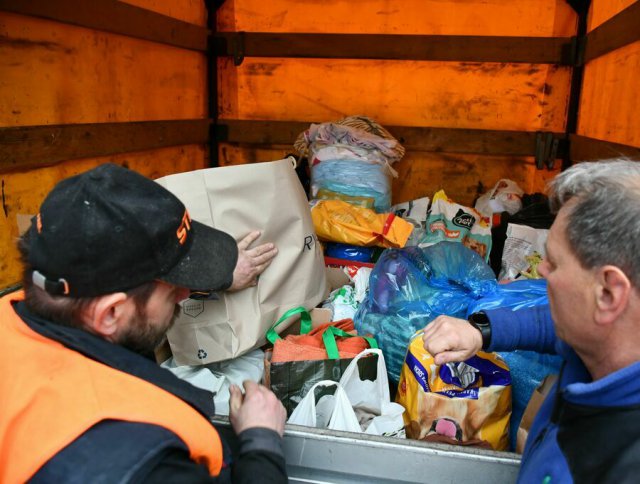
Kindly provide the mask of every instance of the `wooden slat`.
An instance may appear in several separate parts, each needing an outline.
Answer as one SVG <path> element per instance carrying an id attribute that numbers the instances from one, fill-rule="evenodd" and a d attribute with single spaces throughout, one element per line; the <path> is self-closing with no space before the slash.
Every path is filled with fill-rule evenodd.
<path id="1" fill-rule="evenodd" d="M 300 133 L 310 127 L 310 122 L 282 121 L 259 121 L 239 120 L 219 119 L 215 127 L 216 129 L 216 137 L 217 141 L 221 142 L 242 143 L 264 145 L 275 145 L 279 144 L 292 145 Z"/>
<path id="2" fill-rule="evenodd" d="M 137 38 L 197 51 L 206 51 L 208 32 L 206 28 L 125 3 L 113 0 L 0 0 L 0 10 L 47 19 L 78 26 Z"/>
<path id="3" fill-rule="evenodd" d="M 571 65 L 573 61 L 571 38 L 555 37 L 519 37 L 475 36 L 361 34 L 311 34 L 289 33 L 227 32 L 215 33 L 217 56 L 250 57 L 349 58 L 356 59 L 436 60 L 441 61 L 523 63 Z"/>
<path id="4" fill-rule="evenodd" d="M 589 33 L 586 38 L 586 44 L 584 58 L 585 62 L 601 56 L 607 53 L 629 44 L 640 40 L 640 1 L 636 1 L 628 7 Z"/>
<path id="5" fill-rule="evenodd" d="M 53 165 L 59 161 L 109 155 L 181 145 L 207 143 L 209 133 L 209 120 L 205 119 L 183 120 L 140 122 L 37 126 L 0 128 L 0 171 L 6 171 Z"/>
<path id="6" fill-rule="evenodd" d="M 435 152 L 464 153 L 523 156 L 534 156 L 536 151 L 536 132 L 468 129 L 446 128 L 404 127 L 388 127 L 389 131 L 398 139 L 403 146 L 416 150 Z M 564 137 L 559 132 L 556 137 Z"/>
<path id="7" fill-rule="evenodd" d="M 407 149 L 422 151 L 457 153 L 492 154 L 522 156 L 534 156 L 536 149 L 536 133 L 532 132 L 465 129 L 392 126 L 386 126 L 390 133 Z M 308 122 L 231 120 L 225 119 L 218 121 L 216 128 L 218 142 L 225 142 L 270 145 L 292 145 L 299 134 L 310 126 Z M 564 134 L 555 132 L 554 136 L 564 138 Z"/>
<path id="8" fill-rule="evenodd" d="M 574 162 L 587 161 L 594 161 L 615 158 L 625 158 L 640 161 L 640 148 L 622 144 L 614 143 L 583 136 L 572 134 L 569 139 L 570 143 L 570 160 Z"/>

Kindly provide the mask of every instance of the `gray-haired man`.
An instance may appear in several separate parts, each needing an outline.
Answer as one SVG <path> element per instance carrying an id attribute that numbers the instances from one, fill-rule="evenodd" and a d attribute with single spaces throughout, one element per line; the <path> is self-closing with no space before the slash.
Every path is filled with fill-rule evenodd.
<path id="1" fill-rule="evenodd" d="M 527 349 L 560 354 L 565 360 L 557 383 L 543 404 L 531 428 L 524 452 L 519 482 L 637 482 L 640 465 L 640 164 L 628 160 L 577 164 L 558 175 L 550 185 L 550 203 L 557 216 L 549 234 L 545 259 L 538 270 L 548 283 L 549 306 L 517 311 L 498 309 L 472 315 L 469 322 L 444 316 L 438 317 L 424 329 L 424 346 L 441 363 L 466 360 L 482 348 L 492 351 Z"/>

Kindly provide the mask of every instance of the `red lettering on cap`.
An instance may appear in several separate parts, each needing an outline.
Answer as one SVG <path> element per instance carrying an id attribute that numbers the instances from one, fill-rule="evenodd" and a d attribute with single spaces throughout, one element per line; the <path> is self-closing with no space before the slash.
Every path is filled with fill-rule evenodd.
<path id="1" fill-rule="evenodd" d="M 177 230 L 176 234 L 180 244 L 182 245 L 186 242 L 188 233 L 191 228 L 191 219 L 186 209 L 180 224 Z"/>
<path id="2" fill-rule="evenodd" d="M 42 231 L 42 226 L 41 215 L 39 212 L 36 217 L 36 224 L 37 232 L 40 234 Z"/>

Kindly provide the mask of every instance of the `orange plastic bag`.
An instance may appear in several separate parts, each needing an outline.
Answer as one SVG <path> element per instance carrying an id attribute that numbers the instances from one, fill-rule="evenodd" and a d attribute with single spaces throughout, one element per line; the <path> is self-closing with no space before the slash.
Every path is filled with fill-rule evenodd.
<path id="1" fill-rule="evenodd" d="M 345 319 L 337 322 L 326 323 L 314 329 L 307 334 L 295 335 L 289 335 L 282 339 L 277 340 L 274 344 L 271 363 L 290 361 L 317 360 L 323 360 L 328 358 L 327 352 L 323 339 L 324 332 L 331 326 L 349 333 L 355 332 L 353 320 L 349 319 Z M 356 337 L 347 338 L 336 338 L 336 343 L 339 353 L 340 358 L 352 358 L 358 355 L 362 351 L 370 346 L 368 342 L 362 337 Z"/>
<path id="2" fill-rule="evenodd" d="M 412 224 L 392 214 L 379 214 L 369 209 L 355 206 L 339 200 L 324 200 L 318 202 L 311 210 L 312 219 L 318 237 L 323 240 L 361 246 L 378 246 L 388 248 L 401 248 L 405 246 L 413 229 Z"/>

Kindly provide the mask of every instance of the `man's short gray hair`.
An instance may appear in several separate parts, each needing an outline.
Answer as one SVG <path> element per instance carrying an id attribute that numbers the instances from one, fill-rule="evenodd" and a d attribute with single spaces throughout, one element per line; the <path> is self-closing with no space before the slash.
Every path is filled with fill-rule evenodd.
<path id="1" fill-rule="evenodd" d="M 555 213 L 569 200 L 576 199 L 567 220 L 567 236 L 574 253 L 583 266 L 588 269 L 611 264 L 623 270 L 636 288 L 640 288 L 640 162 L 621 160 L 578 163 L 558 175 L 549 185 L 549 193 L 551 208 Z"/>

